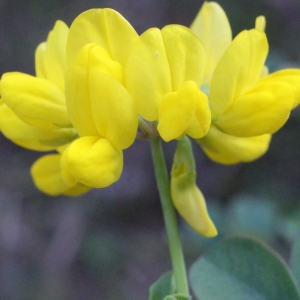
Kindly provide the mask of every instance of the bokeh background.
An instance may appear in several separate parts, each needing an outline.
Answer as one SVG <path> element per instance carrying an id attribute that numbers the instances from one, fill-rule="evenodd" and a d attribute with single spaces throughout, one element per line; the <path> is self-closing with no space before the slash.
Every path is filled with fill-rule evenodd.
<path id="1" fill-rule="evenodd" d="M 17 147 L 0 134 L 0 300 L 87 300 L 105 299 L 142 300 L 148 298 L 148 287 L 162 273 L 170 269 L 168 249 L 151 160 L 149 143 L 145 141 L 138 141 L 129 149 L 125 151 L 125 164 L 122 178 L 108 189 L 94 190 L 79 198 L 58 197 L 54 198 L 44 195 L 35 188 L 30 177 L 30 165 L 42 154 Z M 224 166 L 212 162 L 206 157 L 198 146 L 194 147 L 198 172 L 198 183 L 207 199 L 209 210 L 219 230 L 219 237 L 210 240 L 199 237 L 180 219 L 180 228 L 188 265 L 219 239 L 237 234 L 250 235 L 261 239 L 273 247 L 287 260 L 291 244 L 300 224 L 300 208 L 299 204 L 300 186 L 300 110 L 296 109 L 284 127 L 274 135 L 268 153 L 253 163 Z M 44 40 L 58 18 L 70 24 L 78 14 L 88 9 L 98 7 L 108 7 L 116 9 L 127 18 L 140 34 L 149 27 L 161 27 L 170 23 L 177 23 L 189 26 L 203 2 L 198 0 L 84 0 L 45 1 L 33 0 L 0 0 L 0 73 L 18 71 L 34 74 L 34 51 L 38 44 Z M 240 30 L 253 28 L 256 15 L 265 15 L 267 19 L 267 33 L 270 45 L 270 52 L 267 63 L 271 71 L 288 67 L 300 67 L 300 0 L 264 0 L 258 1 L 244 0 L 218 1 L 227 13 L 235 36 Z M 171 143 L 165 146 L 168 167 L 171 166 L 175 145 Z"/>

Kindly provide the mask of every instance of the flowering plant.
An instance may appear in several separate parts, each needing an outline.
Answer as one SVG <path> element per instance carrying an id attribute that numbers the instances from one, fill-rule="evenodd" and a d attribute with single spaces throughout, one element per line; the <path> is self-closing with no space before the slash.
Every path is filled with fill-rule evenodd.
<path id="1" fill-rule="evenodd" d="M 151 27 L 139 36 L 130 23 L 117 12 L 111 9 L 93 9 L 82 13 L 73 22 L 70 28 L 62 21 L 56 22 L 46 41 L 38 46 L 35 55 L 36 76 L 15 72 L 2 74 L 1 82 L 0 128 L 4 135 L 19 146 L 35 151 L 50 152 L 37 160 L 30 169 L 36 187 L 48 195 L 81 195 L 93 188 L 104 188 L 119 180 L 123 167 L 123 150 L 133 145 L 136 138 L 150 141 L 153 161 L 168 239 L 173 271 L 163 276 L 150 288 L 150 300 L 190 299 L 190 292 L 178 229 L 175 209 L 197 233 L 205 237 L 217 236 L 217 230 L 208 212 L 204 196 L 196 184 L 196 168 L 190 139 L 200 145 L 209 158 L 219 163 L 228 164 L 253 161 L 263 155 L 268 149 L 271 136 L 285 124 L 291 112 L 300 102 L 300 69 L 286 69 L 269 74 L 265 63 L 268 52 L 268 41 L 264 31 L 266 22 L 263 16 L 257 17 L 254 29 L 241 31 L 233 40 L 229 23 L 224 10 L 216 2 L 205 2 L 190 28 L 179 25 L 168 25 L 161 29 Z M 274 258 L 267 249 L 253 241 L 235 239 L 231 243 L 226 242 L 206 256 L 206 260 L 197 262 L 191 269 L 191 284 L 196 295 L 204 299 L 219 299 L 224 293 L 218 282 L 225 280 L 232 288 L 226 298 L 234 299 L 250 295 L 237 280 L 241 279 L 254 289 L 259 289 L 257 281 L 251 283 L 251 273 L 240 273 L 235 265 L 218 264 L 214 261 L 218 255 L 224 255 L 225 260 L 247 247 L 246 256 L 237 256 L 240 262 L 248 263 L 253 259 L 257 262 L 268 260 L 271 266 L 280 270 L 280 276 L 289 276 L 286 283 L 290 288 L 286 295 L 291 299 L 300 299 L 298 287 L 280 260 Z M 169 180 L 161 143 L 176 140 L 177 146 Z M 219 267 L 216 283 L 204 281 L 205 271 L 212 265 Z M 235 280 L 220 274 L 229 270 L 234 272 Z M 261 294 L 270 295 L 269 286 L 263 285 Z"/>

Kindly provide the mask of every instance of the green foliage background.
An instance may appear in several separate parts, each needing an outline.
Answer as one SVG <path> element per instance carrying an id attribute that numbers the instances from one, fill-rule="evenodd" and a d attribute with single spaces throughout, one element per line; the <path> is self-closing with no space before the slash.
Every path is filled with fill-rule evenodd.
<path id="1" fill-rule="evenodd" d="M 87 195 L 77 198 L 56 197 L 52 198 L 42 194 L 34 187 L 29 174 L 30 165 L 42 154 L 19 148 L 0 135 L 0 299 L 76 299 L 80 300 L 107 299 L 148 299 L 148 286 L 170 268 L 168 250 L 152 166 L 149 143 L 139 140 L 129 149 L 125 151 L 125 166 L 121 180 L 107 189 L 90 191 Z M 181 220 L 182 239 L 189 264 L 218 239 L 237 234 L 245 234 L 262 239 L 286 257 L 290 249 L 292 240 L 300 224 L 299 196 L 300 192 L 300 113 L 299 108 L 294 111 L 284 128 L 274 135 L 269 152 L 262 158 L 252 163 L 229 166 L 218 165 L 206 158 L 198 146 L 194 147 L 198 172 L 198 183 L 207 199 L 209 209 L 220 233 L 215 240 L 207 240 L 198 236 Z M 0 72 L 19 71 L 34 74 L 34 52 L 37 45 L 44 40 L 58 18 L 64 21 L 69 25 L 78 14 L 87 9 L 97 7 L 111 7 L 123 14 L 140 33 L 151 26 L 161 27 L 172 22 L 189 26 L 203 1 L 191 0 L 146 0 L 136 1 L 132 0 L 40 1 L 36 0 L 18 1 L 0 0 Z M 270 53 L 267 64 L 271 71 L 288 67 L 300 67 L 300 2 L 296 0 L 278 1 L 224 0 L 219 2 L 227 13 L 235 36 L 240 30 L 252 28 L 256 15 L 265 15 L 267 19 L 267 33 L 270 45 Z M 170 168 L 175 144 L 165 145 L 167 160 Z"/>

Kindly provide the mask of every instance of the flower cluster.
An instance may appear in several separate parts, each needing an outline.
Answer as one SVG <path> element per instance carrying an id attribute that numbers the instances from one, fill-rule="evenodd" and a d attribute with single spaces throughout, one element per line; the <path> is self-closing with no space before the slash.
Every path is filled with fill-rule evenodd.
<path id="1" fill-rule="evenodd" d="M 137 137 L 145 138 L 159 135 L 164 141 L 181 140 L 188 136 L 196 140 L 210 158 L 219 163 L 230 164 L 255 160 L 266 152 L 272 135 L 286 122 L 292 109 L 300 103 L 300 69 L 288 69 L 269 74 L 265 65 L 268 49 L 264 17 L 258 17 L 254 29 L 241 31 L 232 41 L 231 29 L 225 13 L 216 2 L 205 2 L 190 28 L 179 25 L 169 25 L 161 29 L 151 28 L 139 35 L 121 15 L 112 9 L 94 9 L 84 12 L 75 19 L 70 28 L 61 21 L 57 21 L 46 41 L 37 47 L 35 55 L 36 76 L 15 72 L 4 74 L 1 79 L 0 127 L 3 134 L 18 145 L 32 150 L 49 152 L 34 163 L 31 170 L 34 182 L 39 189 L 50 195 L 79 195 L 93 188 L 107 187 L 117 181 L 122 173 L 123 163 L 122 150 L 131 146 Z M 199 232 L 207 236 L 215 235 L 216 231 L 208 215 L 203 197 L 195 182 L 195 171 L 185 168 L 185 159 L 175 159 L 171 179 L 171 188 L 174 204 L 186 220 Z M 201 216 L 206 220 L 199 228 L 196 221 Z"/>

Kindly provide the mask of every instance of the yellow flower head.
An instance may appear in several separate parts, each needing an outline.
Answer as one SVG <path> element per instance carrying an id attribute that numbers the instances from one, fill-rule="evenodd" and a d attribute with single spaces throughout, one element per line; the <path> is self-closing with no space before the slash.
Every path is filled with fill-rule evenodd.
<path id="1" fill-rule="evenodd" d="M 86 11 L 76 18 L 69 29 L 63 22 L 57 21 L 46 42 L 39 45 L 36 51 L 36 76 L 15 72 L 4 74 L 1 79 L 0 127 L 4 135 L 19 145 L 31 149 L 41 151 L 57 150 L 58 154 L 43 157 L 32 167 L 32 174 L 38 187 L 50 194 L 67 193 L 79 194 L 91 187 L 106 187 L 118 180 L 123 168 L 123 150 L 131 146 L 139 133 L 158 134 L 166 141 L 183 139 L 186 134 L 197 140 L 209 157 L 220 163 L 234 163 L 254 160 L 266 152 L 272 135 L 285 123 L 292 108 L 296 107 L 300 101 L 300 70 L 290 69 L 267 74 L 265 63 L 268 51 L 264 17 L 257 17 L 255 29 L 243 31 L 232 40 L 230 24 L 225 13 L 216 2 L 205 2 L 190 29 L 179 25 L 169 25 L 161 29 L 151 28 L 139 36 L 130 24 L 118 13 L 111 9 L 94 9 Z M 195 184 L 195 175 L 180 173 L 173 171 L 171 188 L 175 191 L 174 198 L 183 215 L 189 214 L 195 202 L 203 215 L 206 211 L 204 199 Z M 178 186 L 191 201 L 187 208 L 180 205 Z M 186 177 L 194 183 L 185 186 Z M 52 191 L 49 182 L 56 186 Z M 139 121 L 142 126 L 138 132 Z"/>

